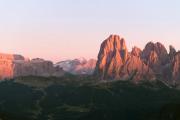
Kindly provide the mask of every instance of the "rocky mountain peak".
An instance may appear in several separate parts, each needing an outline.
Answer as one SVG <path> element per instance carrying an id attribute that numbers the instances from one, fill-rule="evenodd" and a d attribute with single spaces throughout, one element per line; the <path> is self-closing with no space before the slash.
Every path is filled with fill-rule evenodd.
<path id="1" fill-rule="evenodd" d="M 142 53 L 142 58 L 146 64 L 150 64 L 152 63 L 154 64 L 149 66 L 153 66 L 153 65 L 157 66 L 157 64 L 162 65 L 166 64 L 168 61 L 168 54 L 166 49 L 163 44 L 162 44 L 159 42 L 155 43 L 151 42 L 149 42 L 145 47 Z M 152 60 L 154 61 L 151 61 Z"/>
<path id="2" fill-rule="evenodd" d="M 142 80 L 145 76 L 152 76 L 149 74 L 152 74 L 152 70 L 141 61 L 140 58 L 142 52 L 139 48 L 135 47 L 133 49 L 130 55 L 128 52 L 128 49 L 127 49 L 125 40 L 119 36 L 117 35 L 112 35 L 104 41 L 101 45 L 100 51 L 98 55 L 98 59 L 96 67 L 95 74 L 98 76 L 102 79 L 117 79 L 115 80 L 122 79 L 129 79 L 133 77 L 133 78 L 137 80 L 137 79 L 142 78 Z"/>
<path id="3" fill-rule="evenodd" d="M 136 57 L 141 57 L 142 55 L 142 50 L 139 48 L 135 46 L 135 47 L 132 48 L 131 55 L 138 56 Z"/>
<path id="4" fill-rule="evenodd" d="M 176 49 L 171 45 L 169 46 L 170 52 L 171 53 L 176 53 Z"/>
<path id="5" fill-rule="evenodd" d="M 171 60 L 176 53 L 176 49 L 171 45 L 169 47 L 169 54 Z"/>
<path id="6" fill-rule="evenodd" d="M 122 37 L 121 39 L 120 36 L 116 35 L 110 35 L 109 38 L 108 38 L 103 42 L 101 46 L 101 50 L 100 51 L 105 54 L 112 53 L 114 53 L 116 51 L 120 51 L 121 58 L 123 58 L 125 60 L 127 57 L 128 52 L 125 41 Z"/>
<path id="7" fill-rule="evenodd" d="M 170 46 L 170 51 L 168 55 L 166 48 L 163 44 L 159 42 L 155 43 L 151 42 L 147 43 L 143 51 L 137 47 L 133 47 L 131 52 L 129 54 L 128 52 L 125 41 L 124 39 L 117 35 L 112 35 L 106 39 L 101 45 L 101 47 L 98 56 L 98 60 L 96 66 L 95 73 L 100 79 L 105 80 L 132 80 L 137 82 L 137 81 L 145 79 L 148 80 L 152 80 L 159 79 L 164 81 L 165 82 L 173 84 L 180 84 L 180 52 L 176 52 L 175 48 L 172 46 Z"/>
<path id="8" fill-rule="evenodd" d="M 168 72 L 171 72 L 172 80 L 173 83 L 180 83 L 180 52 L 177 52 L 177 54 L 176 52 L 172 58 L 171 63 L 171 71 Z"/>
<path id="9" fill-rule="evenodd" d="M 107 77 L 105 76 L 109 76 L 113 77 L 117 75 L 117 72 L 119 72 L 119 69 L 127 59 L 128 57 L 128 52 L 125 41 L 124 39 L 117 35 L 110 35 L 101 45 L 100 51 L 98 55 L 98 59 L 96 67 L 96 70 L 95 70 L 97 74 L 101 74 L 102 79 L 105 78 Z"/>
<path id="10" fill-rule="evenodd" d="M 164 45 L 159 42 L 155 43 L 151 42 L 149 42 L 145 47 L 143 51 L 143 57 L 146 58 L 150 55 L 153 50 L 155 52 L 159 55 L 160 59 L 166 57 L 168 53 L 167 52 L 166 47 L 165 49 Z"/>

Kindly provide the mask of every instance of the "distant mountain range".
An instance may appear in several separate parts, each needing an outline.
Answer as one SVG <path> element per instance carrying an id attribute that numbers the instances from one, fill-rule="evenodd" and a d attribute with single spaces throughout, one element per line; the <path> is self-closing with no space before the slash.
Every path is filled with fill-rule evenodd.
<path id="1" fill-rule="evenodd" d="M 63 68 L 55 67 L 54 67 L 52 62 L 51 61 L 47 61 L 39 58 L 33 59 L 31 60 L 20 55 L 5 54 L 1 53 L 0 56 L 0 79 L 10 78 L 22 76 L 42 76 L 46 77 L 51 76 L 60 76 L 64 75 L 65 72 L 61 69 Z"/>
<path id="2" fill-rule="evenodd" d="M 40 58 L 36 58 L 31 60 L 27 58 L 25 58 L 21 55 L 5 54 L 1 53 L 0 56 L 0 79 L 10 78 L 22 76 L 41 76 L 45 77 L 54 76 L 59 77 L 65 74 L 65 73 L 69 73 L 77 75 L 85 75 L 83 74 L 89 75 L 93 74 L 95 66 L 96 66 L 96 60 L 93 59 L 87 60 L 83 58 L 71 60 L 61 61 L 55 64 L 53 64 L 53 62 L 45 60 Z"/>
<path id="3" fill-rule="evenodd" d="M 180 57 L 180 51 L 177 52 L 173 46 L 169 46 L 169 53 L 162 43 L 156 42 L 158 43 L 149 42 L 142 51 L 139 47 L 134 47 L 130 52 L 128 49 L 125 40 L 118 35 L 110 35 L 101 45 L 97 61 L 93 59 L 87 60 L 83 58 L 61 61 L 55 64 L 53 62 L 38 58 L 32 59 L 26 58 L 21 55 L 4 54 L 0 52 L 0 79 L 3 79 L 0 83 L 0 120 L 79 120 L 179 120 L 180 116 Z"/>
<path id="4" fill-rule="evenodd" d="M 61 61 L 55 64 L 54 65 L 51 61 L 47 61 L 40 58 L 33 59 L 31 60 L 20 55 L 0 54 L 0 78 L 2 79 L 6 78 L 10 78 L 22 76 L 42 76 L 46 77 L 51 76 L 58 76 L 56 77 L 62 76 L 66 73 L 70 73 L 76 75 L 93 75 L 102 80 L 131 80 L 135 82 L 140 82 L 138 81 L 144 80 L 153 81 L 159 79 L 166 83 L 175 85 L 180 83 L 180 51 L 177 52 L 174 47 L 170 45 L 169 50 L 169 54 L 163 44 L 158 42 L 157 43 L 149 42 L 142 51 L 139 47 L 135 47 L 129 52 L 127 48 L 126 43 L 124 39 L 118 35 L 110 35 L 101 45 L 97 61 L 93 59 L 87 60 L 84 58 L 80 58 L 78 59 Z"/>
<path id="5" fill-rule="evenodd" d="M 85 74 L 89 75 L 93 74 L 96 64 L 96 60 L 94 59 L 87 60 L 84 58 L 78 58 L 80 59 L 68 60 L 59 62 L 54 65 L 56 68 L 57 66 L 61 68 L 65 71 L 76 75 L 81 74 Z"/>

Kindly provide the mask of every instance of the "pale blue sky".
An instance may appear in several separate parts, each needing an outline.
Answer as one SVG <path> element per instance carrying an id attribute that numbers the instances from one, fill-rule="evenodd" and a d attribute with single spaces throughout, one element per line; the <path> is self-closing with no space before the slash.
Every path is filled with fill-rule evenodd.
<path id="1" fill-rule="evenodd" d="M 178 49 L 180 49 L 180 0 L 103 0 L 0 0 L 0 44 L 1 42 L 0 52 L 11 53 L 17 53 L 32 57 L 41 57 L 55 61 L 63 59 L 81 57 L 92 58 L 96 58 L 98 53 L 101 42 L 111 34 L 119 34 L 125 38 L 130 51 L 133 45 L 143 48 L 148 41 L 159 41 L 163 43 L 168 47 L 169 43 L 173 45 Z"/>

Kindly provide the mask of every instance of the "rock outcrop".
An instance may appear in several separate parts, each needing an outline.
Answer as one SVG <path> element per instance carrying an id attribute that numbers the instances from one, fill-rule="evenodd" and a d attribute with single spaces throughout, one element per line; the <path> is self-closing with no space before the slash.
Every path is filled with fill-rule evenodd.
<path id="1" fill-rule="evenodd" d="M 149 42 L 145 47 L 142 54 L 143 60 L 144 58 L 147 62 L 148 61 L 148 57 L 149 57 L 151 53 L 152 55 L 152 52 L 156 53 L 158 56 L 159 63 L 160 62 L 163 64 L 165 64 L 167 61 L 168 54 L 166 49 L 163 44 L 162 44 L 158 42 L 157 43 Z"/>
<path id="2" fill-rule="evenodd" d="M 131 55 L 133 55 L 137 57 L 141 57 L 142 55 L 142 50 L 141 49 L 137 47 L 133 47 L 131 53 Z"/>
<path id="3" fill-rule="evenodd" d="M 15 66 L 14 62 L 17 62 L 26 61 L 27 59 L 20 55 L 5 54 L 1 53 L 0 54 L 0 79 L 10 78 L 14 77 L 14 64 Z"/>
<path id="4" fill-rule="evenodd" d="M 179 83 L 180 85 L 180 52 L 176 52 L 175 48 L 172 46 L 170 46 L 170 50 L 169 55 L 163 44 L 159 43 L 160 42 L 155 43 L 151 42 L 148 43 L 143 50 L 139 49 L 138 47 L 134 47 L 131 52 L 128 52 L 124 39 L 117 35 L 112 35 L 104 41 L 101 45 L 101 47 L 98 56 L 98 60 L 96 66 L 96 68 L 94 74 L 103 80 L 130 80 L 137 81 L 146 79 L 147 80 L 152 80 L 159 79 L 169 83 L 174 83 L 172 84 Z"/>
<path id="5" fill-rule="evenodd" d="M 13 62 L 15 59 L 14 55 L 6 54 L 2 54 L 1 52 L 0 57 L 0 79 L 3 79 L 7 77 L 13 77 L 13 68 L 12 70 L 13 66 Z"/>
<path id="6" fill-rule="evenodd" d="M 101 45 L 100 51 L 98 57 L 98 59 L 95 72 L 96 72 L 97 75 L 101 76 L 101 79 L 111 78 L 111 79 L 115 78 L 116 79 L 120 78 L 119 73 L 121 69 L 121 68 L 126 61 L 128 57 L 128 51 L 126 45 L 125 40 L 116 35 L 111 35 L 109 38 L 104 41 Z"/>
<path id="7" fill-rule="evenodd" d="M 175 55 L 176 53 L 176 49 L 171 45 L 169 47 L 169 56 L 171 60 Z"/>
<path id="8" fill-rule="evenodd" d="M 125 41 L 122 37 L 121 39 L 118 35 L 112 35 L 102 43 L 98 57 L 98 59 L 96 67 L 95 74 L 98 76 L 102 79 L 117 79 L 115 80 L 122 79 L 120 80 L 132 79 L 132 78 L 136 80 L 137 81 L 141 79 L 145 79 L 147 77 L 151 79 L 154 79 L 153 72 L 145 63 L 144 64 L 140 57 L 142 53 L 142 52 L 139 48 L 135 47 L 133 49 L 131 53 L 128 53 L 128 52 Z"/>
<path id="9" fill-rule="evenodd" d="M 157 42 L 158 43 L 149 42 L 144 49 L 142 53 L 142 58 L 145 63 L 151 68 L 153 69 L 153 71 L 159 74 L 163 73 L 162 72 L 162 67 L 166 64 L 168 63 L 168 54 L 166 48 L 161 43 Z"/>
<path id="10" fill-rule="evenodd" d="M 1 53 L 0 56 L 0 79 L 11 78 L 21 76 L 31 76 L 29 75 L 36 76 L 62 76 L 64 73 L 65 72 L 61 69 L 63 68 L 55 67 L 54 67 L 52 62 L 50 61 L 46 61 L 42 59 L 34 59 L 30 60 L 20 55 L 4 54 Z"/>
<path id="11" fill-rule="evenodd" d="M 178 83 L 179 85 L 180 81 L 180 52 L 177 52 L 173 57 L 171 63 L 171 71 L 172 75 L 171 73 L 172 77 L 171 75 L 172 79 L 172 83 L 174 84 Z"/>

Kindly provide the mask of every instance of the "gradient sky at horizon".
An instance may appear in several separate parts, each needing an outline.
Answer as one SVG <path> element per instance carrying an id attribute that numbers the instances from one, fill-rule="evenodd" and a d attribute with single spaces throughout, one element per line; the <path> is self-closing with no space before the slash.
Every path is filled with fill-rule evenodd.
<path id="1" fill-rule="evenodd" d="M 175 48 L 180 50 L 180 0 L 148 0 L 150 1 L 143 0 L 0 0 L 0 44 L 1 42 L 0 52 L 7 53 L 17 53 L 32 58 L 39 57 L 56 62 L 60 60 L 77 58 L 79 57 L 92 58 L 96 58 L 98 53 L 101 42 L 111 34 L 118 34 L 125 37 L 129 52 L 134 45 L 139 47 L 142 49 L 148 41 L 161 42 L 168 48 L 168 45 L 172 44 Z"/>

